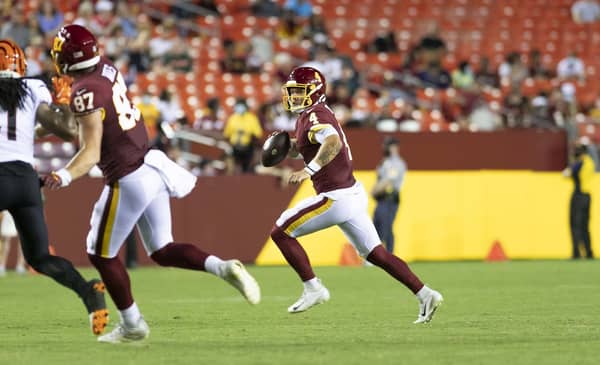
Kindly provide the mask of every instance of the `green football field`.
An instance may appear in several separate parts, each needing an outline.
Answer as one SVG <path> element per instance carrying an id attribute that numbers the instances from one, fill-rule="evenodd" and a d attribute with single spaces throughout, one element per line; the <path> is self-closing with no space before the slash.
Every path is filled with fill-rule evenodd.
<path id="1" fill-rule="evenodd" d="M 412 325 L 417 315 L 417 302 L 410 292 L 377 268 L 317 268 L 317 273 L 331 291 L 331 301 L 304 313 L 291 315 L 285 309 L 301 294 L 301 285 L 289 267 L 249 267 L 262 286 L 263 299 L 258 306 L 250 306 L 226 283 L 208 274 L 173 269 L 143 268 L 131 272 L 135 297 L 151 328 L 150 338 L 143 343 L 115 345 L 97 343 L 89 331 L 83 307 L 74 294 L 39 276 L 19 277 L 13 274 L 0 279 L 0 364 L 364 364 L 600 364 L 600 261 L 524 261 L 497 263 L 416 263 L 411 267 L 431 285 L 443 293 L 445 302 L 429 325 Z M 118 318 L 111 301 L 112 326 Z M 95 273 L 89 269 L 83 271 L 87 278 Z"/>

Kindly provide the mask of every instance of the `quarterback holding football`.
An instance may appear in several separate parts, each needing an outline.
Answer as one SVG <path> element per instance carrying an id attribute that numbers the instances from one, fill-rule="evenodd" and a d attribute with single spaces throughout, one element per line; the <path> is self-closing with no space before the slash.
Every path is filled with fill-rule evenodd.
<path id="1" fill-rule="evenodd" d="M 298 184 L 310 178 L 317 195 L 303 200 L 280 215 L 271 232 L 272 239 L 303 282 L 304 290 L 300 298 L 287 309 L 289 313 L 298 313 L 329 300 L 330 294 L 328 290 L 315 275 L 307 254 L 296 238 L 336 225 L 341 229 L 360 254 L 373 264 L 380 267 L 411 290 L 417 297 L 419 304 L 419 313 L 414 323 L 428 323 L 443 300 L 441 294 L 422 283 L 405 262 L 384 248 L 367 211 L 367 194 L 361 183 L 356 181 L 353 175 L 352 154 L 346 137 L 333 112 L 326 103 L 326 80 L 319 70 L 311 67 L 298 67 L 292 71 L 282 88 L 284 108 L 298 114 L 294 136 L 290 140 L 289 157 L 301 156 L 305 164 L 304 168 L 291 174 L 288 183 Z"/>

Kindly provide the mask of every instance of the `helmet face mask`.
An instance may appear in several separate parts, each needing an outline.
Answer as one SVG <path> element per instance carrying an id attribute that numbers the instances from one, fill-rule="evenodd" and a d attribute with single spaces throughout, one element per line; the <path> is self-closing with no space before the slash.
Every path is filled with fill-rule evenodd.
<path id="1" fill-rule="evenodd" d="M 96 39 L 90 31 L 80 25 L 67 25 L 62 28 L 54 39 L 51 55 L 57 71 L 62 74 L 67 74 L 72 72 L 82 70 L 94 66 L 99 62 L 100 58 Z"/>
<path id="2" fill-rule="evenodd" d="M 10 40 L 2 39 L 0 42 L 0 78 L 18 78 L 26 76 L 27 66 L 26 57 L 22 49 L 17 44 Z"/>
<path id="3" fill-rule="evenodd" d="M 296 112 L 301 112 L 313 105 L 325 101 L 325 94 L 326 84 L 325 79 L 319 71 L 311 67 L 298 67 L 291 72 L 286 83 L 282 87 L 283 98 L 282 102 L 285 110 Z"/>

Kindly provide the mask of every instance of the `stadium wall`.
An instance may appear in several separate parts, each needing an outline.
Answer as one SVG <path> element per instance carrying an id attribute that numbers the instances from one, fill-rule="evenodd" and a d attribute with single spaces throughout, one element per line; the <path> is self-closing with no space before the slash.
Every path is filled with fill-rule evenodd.
<path id="1" fill-rule="evenodd" d="M 572 183 L 557 172 L 509 171 L 410 171 L 407 175 L 402 194 L 402 201 L 394 228 L 396 239 L 396 253 L 407 260 L 480 260 L 486 258 L 495 242 L 499 242 L 509 259 L 551 259 L 568 258 L 571 254 L 568 224 L 568 209 Z M 349 243 L 339 229 L 333 228 L 300 238 L 314 265 L 335 265 L 343 262 L 344 248 Z M 273 242 L 269 239 L 257 259 L 256 264 L 268 265 L 284 263 L 283 259 Z M 600 205 L 592 198 L 591 226 L 592 240 L 597 252 L 600 248 L 600 230 L 593 220 L 599 216 Z M 360 171 L 355 174 L 368 190 L 374 185 L 376 177 L 373 171 Z M 308 183 L 301 186 L 289 205 L 313 194 Z M 600 196 L 600 189 L 596 182 L 592 196 Z M 370 214 L 374 211 L 375 203 L 372 199 L 369 204 Z"/>
<path id="2" fill-rule="evenodd" d="M 569 246 L 567 212 L 570 183 L 557 173 L 566 165 L 566 139 L 563 132 L 525 130 L 491 133 L 435 133 L 395 134 L 401 141 L 401 149 L 408 162 L 409 171 L 403 193 L 403 201 L 396 227 L 398 253 L 409 260 L 481 259 L 486 255 L 493 241 L 499 240 L 510 258 L 556 258 L 569 256 Z M 274 177 L 245 175 L 200 178 L 196 189 L 185 200 L 172 200 L 173 228 L 175 240 L 196 243 L 205 249 L 226 258 L 238 257 L 244 261 L 265 264 L 283 263 L 282 258 L 267 239 L 273 223 L 282 211 L 299 199 L 313 193 L 310 186 L 281 188 L 279 181 Z M 80 266 L 89 265 L 85 252 L 85 242 L 92 208 L 103 187 L 100 179 L 84 178 L 73 183 L 68 189 L 46 192 L 46 213 L 51 243 L 58 254 L 64 255 Z M 358 177 L 369 190 L 375 179 L 374 168 L 381 158 L 381 143 L 385 135 L 374 130 L 348 129 L 346 134 L 352 147 Z M 346 241 L 336 228 L 303 239 L 315 264 L 337 264 Z M 592 232 L 595 243 L 600 239 L 593 223 L 597 208 L 593 198 Z M 138 251 L 141 264 L 150 263 L 140 245 Z"/>

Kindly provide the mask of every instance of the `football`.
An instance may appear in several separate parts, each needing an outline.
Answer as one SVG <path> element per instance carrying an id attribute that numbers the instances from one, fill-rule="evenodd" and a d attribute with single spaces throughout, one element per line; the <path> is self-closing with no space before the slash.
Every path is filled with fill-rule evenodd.
<path id="1" fill-rule="evenodd" d="M 271 167 L 276 165 L 285 159 L 291 147 L 291 143 L 290 138 L 287 132 L 277 131 L 271 134 L 265 141 L 263 145 L 262 154 L 262 162 L 263 166 L 267 167 Z"/>

